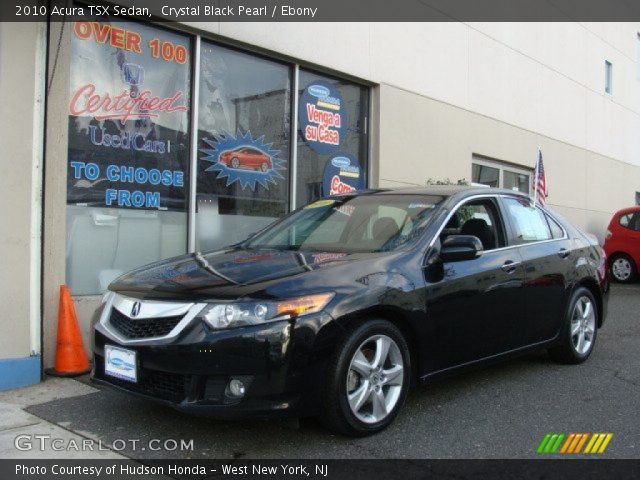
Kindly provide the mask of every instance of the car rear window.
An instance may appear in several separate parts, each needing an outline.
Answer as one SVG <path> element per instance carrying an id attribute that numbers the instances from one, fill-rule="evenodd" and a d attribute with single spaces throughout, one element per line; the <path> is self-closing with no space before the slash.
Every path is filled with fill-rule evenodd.
<path id="1" fill-rule="evenodd" d="M 619 224 L 624 227 L 627 227 L 628 229 L 630 221 L 633 214 L 629 213 L 629 214 L 622 215 L 619 220 Z"/>
<path id="2" fill-rule="evenodd" d="M 564 237 L 564 231 L 560 225 L 552 218 L 548 215 L 545 214 L 546 217 L 551 230 L 552 236 L 554 239 L 558 239 Z"/>
<path id="3" fill-rule="evenodd" d="M 636 231 L 640 231 L 640 212 L 632 212 L 622 215 L 619 220 L 619 224 L 624 227 Z"/>

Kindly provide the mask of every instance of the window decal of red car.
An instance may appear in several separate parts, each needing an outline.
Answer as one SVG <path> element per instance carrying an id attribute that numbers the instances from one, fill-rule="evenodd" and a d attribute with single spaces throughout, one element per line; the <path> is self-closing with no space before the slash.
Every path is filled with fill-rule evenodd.
<path id="1" fill-rule="evenodd" d="M 275 184 L 280 180 L 285 178 L 281 172 L 286 169 L 285 161 L 279 157 L 280 151 L 272 148 L 273 143 L 266 143 L 263 135 L 255 139 L 250 132 L 243 133 L 239 131 L 235 135 L 228 133 L 209 139 L 204 137 L 203 142 L 205 147 L 199 150 L 206 155 L 200 159 L 212 164 L 204 171 L 217 173 L 217 179 L 226 179 L 226 187 L 238 181 L 242 189 L 249 188 L 254 191 L 259 184 L 268 190 L 270 184 Z"/>
<path id="2" fill-rule="evenodd" d="M 265 173 L 273 168 L 271 157 L 257 148 L 245 146 L 241 146 L 231 150 L 227 150 L 222 152 L 219 157 L 219 162 L 230 168 L 237 169 L 244 169 L 260 171 Z"/>

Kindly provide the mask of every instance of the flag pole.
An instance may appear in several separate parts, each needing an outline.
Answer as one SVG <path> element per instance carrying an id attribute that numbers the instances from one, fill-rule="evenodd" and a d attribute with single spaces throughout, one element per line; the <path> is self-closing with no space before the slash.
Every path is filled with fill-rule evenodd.
<path id="1" fill-rule="evenodd" d="M 534 205 L 538 204 L 537 203 L 537 197 L 538 191 L 537 187 L 538 177 L 539 160 L 541 153 L 541 151 L 539 147 L 538 150 L 538 156 L 536 160 L 536 163 L 534 171 L 533 186 L 532 184 L 534 191 Z"/>

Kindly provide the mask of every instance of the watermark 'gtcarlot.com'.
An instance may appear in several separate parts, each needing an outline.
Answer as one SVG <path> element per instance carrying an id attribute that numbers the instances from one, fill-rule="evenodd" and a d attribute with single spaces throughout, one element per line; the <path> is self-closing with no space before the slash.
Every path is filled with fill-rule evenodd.
<path id="1" fill-rule="evenodd" d="M 110 450 L 115 451 L 194 451 L 194 440 L 177 439 L 151 439 L 143 441 L 139 439 L 115 439 L 110 443 L 104 443 L 100 440 L 86 439 L 63 438 L 55 437 L 49 434 L 19 434 L 14 439 L 14 446 L 17 450 L 24 451 L 104 451 Z"/>

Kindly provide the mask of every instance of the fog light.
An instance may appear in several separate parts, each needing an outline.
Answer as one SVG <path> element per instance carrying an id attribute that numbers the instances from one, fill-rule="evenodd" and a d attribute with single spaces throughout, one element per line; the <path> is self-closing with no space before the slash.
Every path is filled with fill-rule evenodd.
<path id="1" fill-rule="evenodd" d="M 240 380 L 236 379 L 232 379 L 229 384 L 229 391 L 233 396 L 238 397 L 243 397 L 245 394 L 246 389 L 244 383 Z"/>

